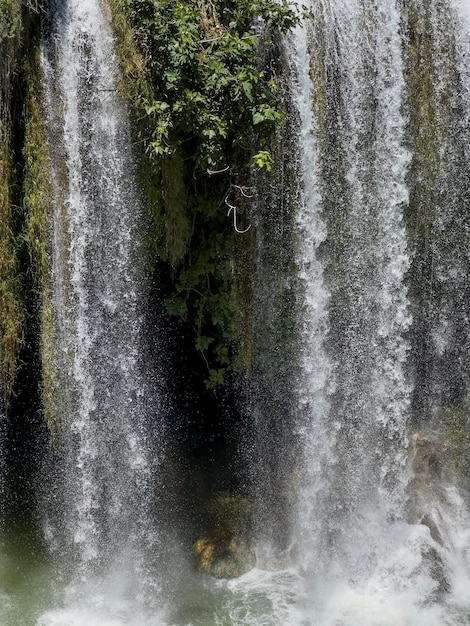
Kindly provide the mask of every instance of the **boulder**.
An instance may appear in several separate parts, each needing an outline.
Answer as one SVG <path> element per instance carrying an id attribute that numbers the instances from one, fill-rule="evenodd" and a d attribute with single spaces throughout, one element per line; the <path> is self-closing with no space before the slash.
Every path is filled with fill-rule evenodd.
<path id="1" fill-rule="evenodd" d="M 250 544 L 249 502 L 243 497 L 227 493 L 222 493 L 210 501 L 208 506 L 209 528 L 192 546 L 192 552 L 196 560 L 196 566 L 199 571 L 218 578 L 232 578 L 240 576 L 254 567 L 256 559 Z"/>
<path id="2" fill-rule="evenodd" d="M 224 538 L 214 535 L 207 535 L 197 540 L 192 547 L 192 551 L 196 559 L 197 565 L 197 569 L 202 572 L 218 578 L 235 578 L 245 573 L 254 567 L 255 563 L 255 556 L 247 542 L 234 536 Z"/>

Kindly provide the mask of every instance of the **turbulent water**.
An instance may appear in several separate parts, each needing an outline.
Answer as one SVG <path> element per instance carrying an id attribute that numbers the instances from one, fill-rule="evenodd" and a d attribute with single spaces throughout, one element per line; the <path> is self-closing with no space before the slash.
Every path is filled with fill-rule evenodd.
<path id="1" fill-rule="evenodd" d="M 312 15 L 284 41 L 290 110 L 286 133 L 292 138 L 291 170 L 298 174 L 299 194 L 292 206 L 287 201 L 288 185 L 274 174 L 269 189 L 271 209 L 254 217 L 259 245 L 254 283 L 260 301 L 269 297 L 280 284 L 297 289 L 295 366 L 270 367 L 277 395 L 262 401 L 252 397 L 251 475 L 264 483 L 254 493 L 268 492 L 258 510 L 273 517 L 258 524 L 258 567 L 233 581 L 212 581 L 194 573 L 176 542 L 171 548 L 161 503 L 160 468 L 167 428 L 147 335 L 145 273 L 139 264 L 144 226 L 126 107 L 120 97 L 118 64 L 105 3 L 98 0 L 55 0 L 50 6 L 42 45 L 54 196 L 51 292 L 53 323 L 48 331 L 53 355 L 46 409 L 61 441 L 44 468 L 46 487 L 37 518 L 16 523 L 3 519 L 0 552 L 0 621 L 7 626 L 456 626 L 470 623 L 470 497 L 467 487 L 470 462 L 468 426 L 470 325 L 470 172 L 470 5 L 468 0 L 310 0 Z M 274 202 L 297 209 L 281 239 L 290 238 L 296 259 L 265 269 L 276 253 L 263 238 Z M 272 315 L 260 331 L 265 347 L 282 325 L 269 302 L 261 308 Z M 278 331 L 265 362 L 280 357 Z M 278 405 L 287 424 L 273 423 Z M 282 399 L 282 383 L 290 385 L 288 400 Z M 272 511 L 288 503 L 290 511 Z"/>

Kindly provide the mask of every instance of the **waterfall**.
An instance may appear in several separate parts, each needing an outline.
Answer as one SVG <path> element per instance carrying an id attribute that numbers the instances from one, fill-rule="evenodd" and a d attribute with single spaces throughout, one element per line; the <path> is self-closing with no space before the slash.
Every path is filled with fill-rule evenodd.
<path id="1" fill-rule="evenodd" d="M 322 197 L 319 186 L 320 170 L 318 144 L 316 140 L 311 97 L 313 86 L 309 73 L 308 34 L 306 27 L 300 28 L 292 35 L 291 49 L 294 100 L 297 104 L 300 123 L 299 142 L 301 146 L 302 180 L 301 204 L 298 213 L 298 227 L 302 244 L 299 253 L 300 276 L 305 297 L 301 318 L 301 373 L 298 384 L 299 409 L 303 419 L 299 421 L 299 436 L 304 443 L 303 460 L 304 471 L 299 492 L 301 507 L 297 513 L 299 541 L 310 543 L 310 549 L 302 558 L 309 557 L 303 567 L 310 567 L 310 560 L 318 563 L 321 557 L 324 528 L 315 511 L 325 508 L 328 489 L 328 474 L 334 462 L 333 449 L 335 443 L 336 429 L 329 424 L 330 401 L 329 396 L 334 385 L 334 376 L 331 362 L 326 352 L 325 342 L 328 325 L 327 313 L 329 294 L 323 278 L 323 269 L 316 255 L 326 236 L 325 224 L 321 216 Z"/>
<path id="2" fill-rule="evenodd" d="M 41 329 L 44 411 L 53 439 L 47 452 L 28 439 L 29 420 L 43 419 L 39 409 L 19 406 L 20 422 L 11 424 L 0 407 L 0 496 L 4 504 L 0 526 L 0 621 L 7 626 L 456 626 L 469 623 L 470 537 L 470 367 L 470 170 L 470 9 L 468 0 L 306 0 L 309 12 L 285 39 L 277 36 L 264 48 L 270 81 L 285 98 L 285 120 L 271 141 L 272 170 L 252 174 L 253 193 L 245 198 L 252 228 L 234 243 L 234 271 L 246 310 L 242 315 L 248 373 L 231 372 L 223 392 L 200 391 L 190 378 L 195 361 L 192 354 L 168 358 L 178 400 L 171 401 L 156 344 L 190 352 L 189 333 L 176 323 L 164 332 L 157 320 L 144 252 L 147 224 L 109 11 L 106 0 L 50 0 L 46 9 L 41 48 L 52 184 L 50 227 L 50 274 Z M 206 544 L 203 555 L 229 561 L 239 542 L 249 554 L 250 571 L 233 579 L 216 579 L 197 571 L 190 545 Z M 218 486 L 228 484 L 254 519 L 243 521 L 242 539 L 213 507 Z M 228 460 L 217 458 L 221 440 Z M 20 384 L 28 386 L 32 362 Z"/>
<path id="3" fill-rule="evenodd" d="M 144 343 L 145 276 L 142 259 L 143 209 L 137 182 L 126 106 L 119 94 L 119 66 L 109 25 L 99 0 L 57 2 L 51 12 L 50 31 L 45 40 L 44 67 L 46 76 L 54 186 L 52 303 L 54 315 L 54 363 L 47 365 L 53 369 L 57 387 L 51 414 L 60 433 L 52 498 L 61 504 L 48 503 L 53 513 L 45 523 L 46 537 L 55 551 L 68 560 L 71 606 L 106 602 L 106 593 L 116 605 L 109 610 L 126 611 L 126 602 L 144 606 L 157 603 L 159 584 L 154 568 L 159 548 L 157 489 L 155 474 L 159 453 L 157 442 L 163 434 L 158 405 Z M 82 623 L 87 617 L 73 617 L 73 611 L 61 617 L 46 616 L 41 623 Z"/>
<path id="4" fill-rule="evenodd" d="M 404 377 L 404 364 L 408 349 L 405 336 L 409 323 L 407 296 L 403 281 L 408 263 L 401 208 L 408 198 L 404 182 L 409 157 L 403 146 L 404 120 L 400 109 L 404 91 L 398 11 L 388 2 L 365 7 L 359 1 L 315 7 L 322 19 L 317 35 L 321 40 L 325 76 L 313 88 L 324 92 L 314 94 L 314 99 L 326 101 L 324 119 L 317 115 L 317 138 L 322 131 L 327 136 L 319 141 L 321 162 L 318 185 L 330 205 L 322 208 L 327 227 L 336 228 L 342 242 L 325 240 L 320 251 L 325 267 L 326 282 L 331 291 L 328 349 L 333 361 L 335 388 L 331 398 L 330 432 L 337 432 L 337 453 L 342 459 L 336 470 L 343 486 L 339 491 L 334 487 L 336 501 L 328 515 L 342 521 L 336 531 L 347 532 L 347 551 L 363 542 L 358 536 L 354 542 L 351 536 L 353 527 L 360 533 L 372 511 L 382 511 L 384 518 L 400 516 L 406 480 L 402 470 L 405 460 L 405 427 L 409 402 L 409 392 Z M 328 147 L 333 140 L 336 144 L 334 151 Z M 310 437 L 316 439 L 315 425 Z"/>
<path id="5" fill-rule="evenodd" d="M 430 443 L 409 444 L 409 424 L 423 423 L 422 432 L 435 427 L 444 402 L 465 402 L 468 386 L 462 355 L 468 353 L 468 298 L 463 301 L 468 284 L 468 171 L 464 164 L 468 124 L 468 13 L 465 3 L 404 7 L 401 3 L 321 0 L 311 2 L 312 20 L 291 36 L 290 48 L 292 88 L 300 122 L 299 145 L 302 156 L 302 199 L 299 215 L 299 263 L 303 287 L 303 303 L 299 317 L 302 333 L 297 427 L 302 452 L 298 489 L 297 523 L 292 536 L 305 581 L 306 623 L 325 624 L 453 623 L 438 607 L 424 610 L 423 602 L 431 604 L 453 585 L 456 604 L 461 604 L 461 576 L 468 576 L 468 535 L 457 528 L 469 517 L 466 491 L 459 490 L 444 460 L 440 485 L 424 465 L 419 446 L 428 445 L 438 452 L 444 426 L 432 431 Z M 414 27 L 431 38 L 418 40 L 432 60 L 433 120 L 413 118 L 423 103 L 414 97 L 413 54 Z M 419 277 L 427 261 L 421 261 L 423 224 L 416 219 L 417 211 L 432 221 L 433 241 L 428 246 L 434 261 L 431 294 Z M 427 120 L 441 132 L 438 173 L 418 157 Z M 438 178 L 434 207 L 417 192 L 426 176 Z M 376 608 L 385 605 L 391 614 L 382 617 Z M 439 462 L 428 451 L 424 463 Z M 453 116 L 446 107 L 447 97 L 452 98 Z M 452 37 L 457 35 L 459 48 L 453 52 Z M 427 403 L 415 401 L 421 395 Z"/>

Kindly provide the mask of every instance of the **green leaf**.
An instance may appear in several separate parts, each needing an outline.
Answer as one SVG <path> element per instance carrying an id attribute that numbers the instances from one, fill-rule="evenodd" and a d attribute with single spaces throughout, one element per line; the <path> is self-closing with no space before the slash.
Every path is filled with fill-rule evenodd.
<path id="1" fill-rule="evenodd" d="M 253 87 L 251 83 L 250 83 L 246 81 L 242 82 L 242 87 L 245 94 L 248 100 L 251 102 L 253 101 L 252 91 Z"/>
<path id="2" fill-rule="evenodd" d="M 207 350 L 209 346 L 214 340 L 214 339 L 215 338 L 201 335 L 197 337 L 195 341 L 195 345 L 197 350 L 202 352 Z"/>
<path id="3" fill-rule="evenodd" d="M 176 297 L 171 297 L 173 298 L 168 298 L 164 300 L 165 306 L 169 314 L 173 316 L 182 317 L 186 316 L 188 310 L 187 308 L 187 304 L 185 299 Z"/>
<path id="4" fill-rule="evenodd" d="M 255 126 L 260 124 L 265 121 L 265 118 L 263 114 L 258 111 L 257 111 L 253 113 L 253 123 Z"/>
<path id="5" fill-rule="evenodd" d="M 205 382 L 207 389 L 213 389 L 219 386 L 224 384 L 224 377 L 226 372 L 226 368 L 220 368 L 216 369 L 209 369 L 209 378 Z"/>
<path id="6" fill-rule="evenodd" d="M 271 171 L 272 167 L 272 161 L 270 153 L 267 151 L 261 151 L 253 156 L 253 161 L 255 169 L 267 171 Z"/>

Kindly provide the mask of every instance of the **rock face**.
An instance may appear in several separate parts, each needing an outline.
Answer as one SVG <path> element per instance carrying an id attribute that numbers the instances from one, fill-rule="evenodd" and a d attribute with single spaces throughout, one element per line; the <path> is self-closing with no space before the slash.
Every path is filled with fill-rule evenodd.
<path id="1" fill-rule="evenodd" d="M 452 542 L 454 515 L 463 516 L 459 523 L 464 526 L 466 519 L 466 503 L 470 498 L 469 463 L 469 441 L 468 416 L 464 410 L 459 407 L 450 407 L 423 424 L 415 425 L 410 434 L 410 460 L 413 478 L 410 484 L 410 521 L 425 526 L 429 529 L 429 538 L 427 545 L 423 545 L 421 556 L 430 576 L 436 583 L 435 595 L 438 600 L 450 591 L 450 571 L 448 561 L 449 546 Z"/>
<path id="2" fill-rule="evenodd" d="M 249 531 L 250 527 L 249 518 L 249 504 L 247 500 L 237 495 L 223 493 L 210 501 L 208 509 L 210 529 L 192 545 L 192 552 L 195 557 L 197 569 L 202 572 L 218 578 L 233 578 L 241 575 L 254 567 L 256 559 L 250 544 Z"/>

